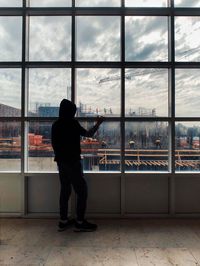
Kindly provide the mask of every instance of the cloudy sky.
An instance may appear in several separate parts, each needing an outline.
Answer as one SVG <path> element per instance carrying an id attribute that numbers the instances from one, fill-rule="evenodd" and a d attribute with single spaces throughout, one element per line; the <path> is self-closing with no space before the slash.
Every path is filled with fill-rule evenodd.
<path id="1" fill-rule="evenodd" d="M 120 0 L 76 0 L 76 6 L 81 7 L 95 6 L 98 7 L 116 7 L 120 6 Z M 166 0 L 125 0 L 125 5 L 131 7 L 166 7 L 168 1 Z M 56 7 L 54 6 L 70 7 L 71 5 L 71 0 L 27 0 L 27 2 L 30 1 L 30 6 L 33 7 Z M 200 5 L 200 0 L 174 0 L 175 4 L 175 6 L 180 7 L 199 7 Z M 18 7 L 22 6 L 22 0 L 0 0 L 0 7 L 14 7 L 12 6 Z"/>
<path id="2" fill-rule="evenodd" d="M 100 16 L 96 17 L 79 16 L 76 20 L 76 55 L 78 61 L 120 61 L 120 17 Z M 125 21 L 126 25 L 125 53 L 127 61 L 156 61 L 163 62 L 168 61 L 168 29 L 166 17 L 131 17 L 127 16 Z M 29 45 L 29 61 L 70 61 L 71 53 L 71 17 L 39 17 L 35 16 L 30 18 Z M 87 109 L 104 114 L 120 115 L 120 69 L 78 69 L 76 76 L 76 102 L 85 104 Z M 126 113 L 137 111 L 142 108 L 155 109 L 158 116 L 168 116 L 168 70 L 127 69 L 125 84 L 126 89 L 125 98 Z M 37 104 L 57 106 L 62 98 L 67 96 L 71 81 L 69 69 L 31 69 L 29 73 L 29 110 L 34 112 Z M 176 61 L 200 61 L 200 17 L 180 17 L 175 19 L 175 35 Z M 198 102 L 200 80 L 199 75 L 200 70 L 194 69 L 190 70 L 176 70 L 176 116 L 199 116 L 200 110 Z M 20 17 L 0 17 L 0 61 L 21 61 L 21 25 L 22 21 Z M 0 69 L 0 102 L 15 107 L 20 107 L 20 70 L 12 69 Z M 31 0 L 31 6 L 56 6 L 69 6 L 71 1 L 57 0 Z M 108 1 L 104 0 L 86 1 L 76 1 L 77 6 L 90 6 L 91 2 L 95 6 L 118 6 L 119 0 Z M 126 5 L 145 6 L 165 6 L 166 1 L 151 0 L 131 1 L 126 0 Z M 200 1 L 176 0 L 176 6 L 199 6 Z M 19 1 L 0 1 L 0 6 L 10 6 L 19 4 Z"/>

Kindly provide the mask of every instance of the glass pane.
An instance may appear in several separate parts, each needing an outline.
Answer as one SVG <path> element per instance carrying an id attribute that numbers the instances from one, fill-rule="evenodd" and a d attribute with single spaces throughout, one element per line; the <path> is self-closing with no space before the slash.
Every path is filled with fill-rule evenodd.
<path id="1" fill-rule="evenodd" d="M 200 0 L 174 0 L 175 3 L 174 3 L 176 7 L 200 7 Z"/>
<path id="2" fill-rule="evenodd" d="M 127 61 L 168 61 L 168 22 L 167 17 L 151 17 L 137 16 L 131 17 L 129 16 L 125 18 L 126 36 L 125 34 L 125 56 Z"/>
<path id="3" fill-rule="evenodd" d="M 15 171 L 20 171 L 21 165 L 21 130 L 20 126 L 21 126 L 20 122 L 12 121 L 14 122 L 1 122 L 0 125 L 0 171 L 10 171 L 8 172 Z"/>
<path id="4" fill-rule="evenodd" d="M 175 73 L 176 97 L 176 116 L 178 116 L 195 117 L 200 116 L 200 106 L 199 102 L 200 94 L 199 85 L 200 87 L 200 70 L 198 69 L 177 69 Z"/>
<path id="5" fill-rule="evenodd" d="M 176 171 L 200 171 L 200 122 L 177 122 L 176 125 Z"/>
<path id="6" fill-rule="evenodd" d="M 50 122 L 30 122 L 29 124 L 28 139 L 28 171 L 44 172 L 49 171 L 56 171 L 57 169 L 56 163 L 54 161 L 54 153 L 51 144 L 51 129 L 52 123 Z"/>
<path id="7" fill-rule="evenodd" d="M 0 53 L 0 61 L 19 61 L 21 60 L 22 40 L 22 18 L 20 17 L 0 17 L 0 48 L 1 46 Z"/>
<path id="8" fill-rule="evenodd" d="M 61 68 L 54 69 L 51 68 L 47 69 L 30 69 L 29 72 L 29 109 L 28 116 L 50 117 L 54 117 L 58 116 L 59 107 L 60 101 L 64 98 L 71 99 L 71 69 L 59 69 Z"/>
<path id="9" fill-rule="evenodd" d="M 105 16 L 107 17 L 97 16 L 99 17 L 92 16 L 88 17 L 86 16 L 82 17 L 77 17 L 77 27 L 76 31 L 77 37 L 77 60 L 82 61 L 120 61 L 120 17 L 113 17 Z"/>
<path id="10" fill-rule="evenodd" d="M 120 5 L 120 0 L 96 0 L 90 1 L 92 0 L 76 0 L 76 6 L 79 7 L 119 7 Z"/>
<path id="11" fill-rule="evenodd" d="M 164 116 L 168 116 L 168 69 L 127 69 L 125 73 L 125 94 L 126 106 L 125 104 L 126 112 L 126 116 L 145 116 L 149 117 Z"/>
<path id="12" fill-rule="evenodd" d="M 9 117 L 16 117 L 21 116 L 21 69 L 0 69 L 0 116 Z"/>
<path id="13" fill-rule="evenodd" d="M 176 17 L 175 20 L 175 55 L 176 61 L 200 61 L 200 38 L 199 40 L 200 32 L 200 17 Z"/>
<path id="14" fill-rule="evenodd" d="M 164 122 L 126 122 L 125 127 L 125 167 L 126 171 L 168 171 L 168 123 Z"/>
<path id="15" fill-rule="evenodd" d="M 22 5 L 22 0 L 0 0 L 0 7 L 21 7 Z"/>
<path id="16" fill-rule="evenodd" d="M 99 115 L 108 116 L 120 116 L 120 98 L 121 78 L 119 69 L 78 69 L 77 72 L 76 84 L 77 86 L 77 94 L 76 92 L 77 97 L 76 101 L 78 109 L 77 112 L 77 116 L 95 116 Z"/>
<path id="17" fill-rule="evenodd" d="M 125 5 L 128 7 L 167 7 L 167 0 L 125 0 Z"/>
<path id="18" fill-rule="evenodd" d="M 81 145 L 83 169 L 87 171 L 120 171 L 120 122 L 103 122 L 93 138 L 82 138 Z M 85 129 L 90 129 L 94 124 L 90 122 L 82 122 L 81 124 Z"/>
<path id="19" fill-rule="evenodd" d="M 30 46 L 29 53 L 29 61 L 71 61 L 71 17 L 54 16 L 42 17 L 44 16 L 39 17 L 35 16 L 30 18 L 30 32 L 29 36 L 30 36 L 29 42 Z"/>
<path id="20" fill-rule="evenodd" d="M 70 7 L 71 5 L 71 0 L 41 0 L 43 1 L 39 0 L 27 0 L 30 1 L 30 7 Z"/>

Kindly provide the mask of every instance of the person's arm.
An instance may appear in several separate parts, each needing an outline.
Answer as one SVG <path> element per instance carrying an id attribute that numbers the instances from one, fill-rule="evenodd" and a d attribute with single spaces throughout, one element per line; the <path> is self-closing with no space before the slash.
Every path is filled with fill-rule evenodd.
<path id="1" fill-rule="evenodd" d="M 85 129 L 81 127 L 81 128 L 80 132 L 82 136 L 89 137 L 91 137 L 95 134 L 99 127 L 102 123 L 104 121 L 104 117 L 100 116 L 102 117 L 97 117 L 97 122 L 91 129 L 87 130 L 85 130 Z"/>

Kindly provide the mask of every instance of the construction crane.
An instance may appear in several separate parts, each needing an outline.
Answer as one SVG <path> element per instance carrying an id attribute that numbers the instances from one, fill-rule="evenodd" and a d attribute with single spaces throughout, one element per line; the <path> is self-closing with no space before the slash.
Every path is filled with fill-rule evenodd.
<path id="1" fill-rule="evenodd" d="M 166 70 L 166 68 L 155 68 L 141 69 L 137 69 L 135 68 L 134 70 L 132 69 L 125 72 L 125 78 L 126 80 L 130 80 L 134 77 L 137 76 L 141 76 L 150 74 L 155 73 L 162 72 Z M 121 78 L 121 74 L 117 75 L 116 74 L 114 75 L 107 76 L 98 80 L 99 85 L 100 84 L 116 80 L 120 80 Z M 178 61 L 180 61 L 185 58 L 191 55 L 200 50 L 200 47 L 196 47 L 186 51 L 186 53 L 185 51 L 181 57 L 180 57 Z M 164 61 L 168 59 L 169 58 L 165 58 Z"/>

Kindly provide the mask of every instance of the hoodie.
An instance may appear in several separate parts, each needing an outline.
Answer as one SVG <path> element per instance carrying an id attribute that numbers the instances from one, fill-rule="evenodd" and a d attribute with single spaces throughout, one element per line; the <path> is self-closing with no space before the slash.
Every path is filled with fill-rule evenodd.
<path id="1" fill-rule="evenodd" d="M 59 116 L 58 120 L 54 122 L 52 126 L 51 137 L 52 146 L 54 151 L 55 157 L 55 161 L 60 162 L 72 163 L 80 159 L 81 150 L 80 145 L 80 136 L 86 136 L 88 131 L 84 129 L 74 117 L 77 109 L 75 104 L 70 101 L 66 99 L 63 99 L 60 104 L 59 112 Z"/>
<path id="2" fill-rule="evenodd" d="M 69 119 L 73 119 L 75 115 L 77 109 L 75 104 L 70 101 L 66 99 L 63 99 L 60 104 L 59 113 L 59 118 Z"/>

